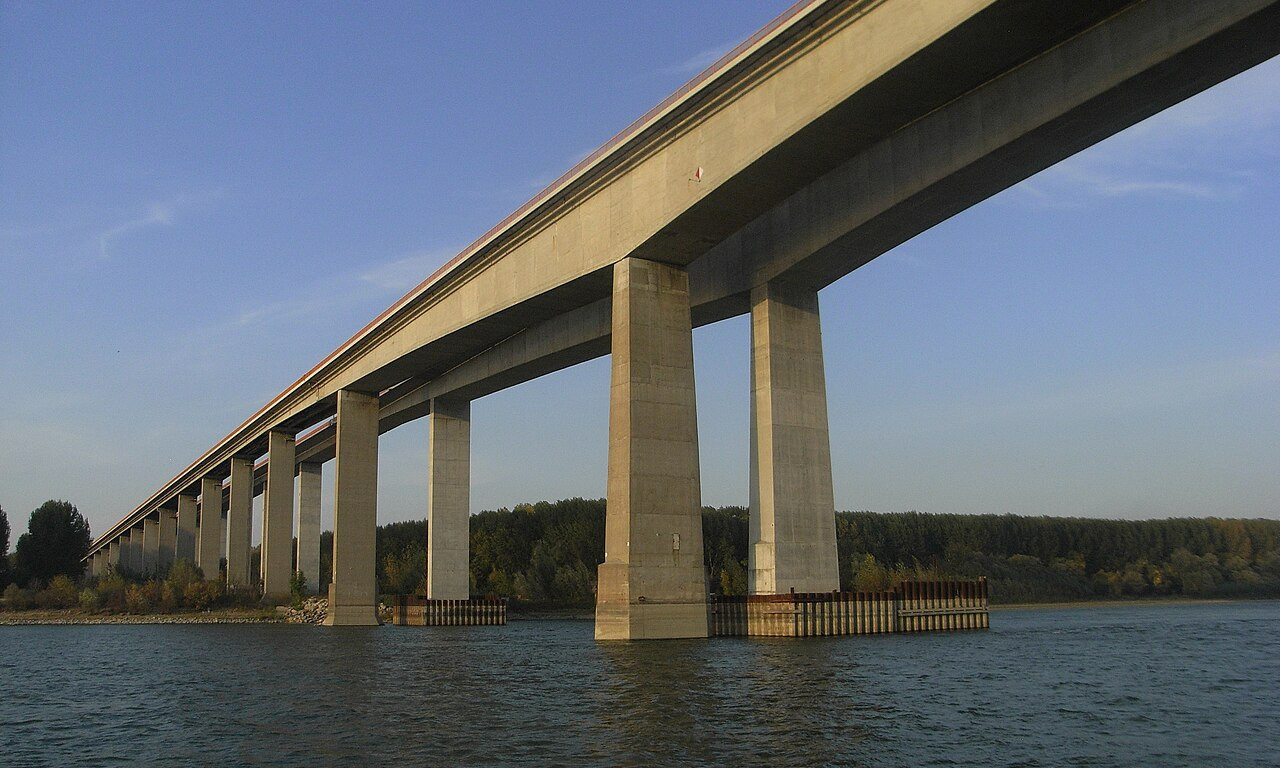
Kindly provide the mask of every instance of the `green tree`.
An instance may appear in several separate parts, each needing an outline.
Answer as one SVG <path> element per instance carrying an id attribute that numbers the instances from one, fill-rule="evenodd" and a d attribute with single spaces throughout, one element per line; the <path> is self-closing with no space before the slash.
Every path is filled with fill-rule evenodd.
<path id="1" fill-rule="evenodd" d="M 10 577 L 8 563 L 8 550 L 10 533 L 10 529 L 8 521 L 2 507 L 0 507 L 0 591 L 9 583 Z"/>
<path id="2" fill-rule="evenodd" d="M 57 575 L 64 574 L 76 581 L 82 576 L 84 567 L 83 560 L 92 542 L 88 523 L 72 503 L 59 500 L 49 500 L 31 513 L 27 532 L 20 537 L 15 548 L 17 576 L 25 581 L 35 579 L 45 584 Z"/>

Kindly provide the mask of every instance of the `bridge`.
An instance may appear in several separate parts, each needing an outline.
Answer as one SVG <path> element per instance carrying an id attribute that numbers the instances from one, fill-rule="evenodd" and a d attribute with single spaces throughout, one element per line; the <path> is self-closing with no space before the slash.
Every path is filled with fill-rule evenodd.
<path id="1" fill-rule="evenodd" d="M 378 435 L 414 419 L 429 419 L 427 598 L 467 599 L 471 401 L 606 353 L 612 355 L 605 558 L 599 569 L 595 636 L 610 639 L 708 636 L 691 329 L 748 312 L 751 317 L 751 503 L 749 588 L 752 595 L 831 592 L 839 587 L 818 291 L 927 228 L 1090 145 L 1280 52 L 1280 5 L 1273 0 L 947 0 L 812 0 L 797 4 L 504 219 L 154 492 L 92 543 L 88 561 L 95 575 L 112 566 L 146 572 L 185 556 L 216 575 L 224 547 L 228 586 L 249 588 L 253 498 L 263 495 L 261 578 L 266 600 L 288 596 L 295 534 L 299 569 L 314 580 L 319 564 L 320 465 L 335 462 L 333 548 L 328 625 L 377 624 L 375 562 Z"/>

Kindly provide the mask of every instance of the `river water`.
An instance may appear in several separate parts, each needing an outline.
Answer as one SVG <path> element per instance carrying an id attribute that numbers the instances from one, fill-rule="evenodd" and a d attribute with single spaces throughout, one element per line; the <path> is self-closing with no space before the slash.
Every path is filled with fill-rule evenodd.
<path id="1" fill-rule="evenodd" d="M 1280 766 L 1280 602 L 1005 610 L 993 613 L 990 631 L 794 640 L 734 639 L 595 644 L 590 621 L 524 621 L 503 627 L 334 629 L 294 625 L 0 626 L 0 766 L 141 765 L 435 765 L 1034 766 Z"/>

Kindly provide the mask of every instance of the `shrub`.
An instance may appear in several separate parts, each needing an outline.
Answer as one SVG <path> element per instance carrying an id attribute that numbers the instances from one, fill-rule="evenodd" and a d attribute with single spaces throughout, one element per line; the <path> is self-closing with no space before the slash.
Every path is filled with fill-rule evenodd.
<path id="1" fill-rule="evenodd" d="M 158 583 L 158 594 L 156 602 L 158 608 L 165 612 L 170 612 L 175 610 L 181 606 L 182 601 L 181 596 L 183 594 L 167 581 Z"/>
<path id="2" fill-rule="evenodd" d="M 202 572 L 191 560 L 181 559 L 174 562 L 170 568 L 166 581 L 175 590 L 178 595 L 183 595 L 190 584 L 200 582 L 203 578 Z"/>
<path id="3" fill-rule="evenodd" d="M 294 571 L 291 577 L 290 582 L 291 603 L 294 608 L 301 608 L 306 590 L 307 580 L 305 574 L 301 571 Z"/>
<path id="4" fill-rule="evenodd" d="M 184 591 L 184 599 L 187 605 L 197 610 L 202 611 L 208 610 L 215 605 L 222 596 L 222 590 L 219 582 L 211 581 L 197 581 L 189 583 Z"/>
<path id="5" fill-rule="evenodd" d="M 127 587 L 125 594 L 125 608 L 129 613 L 140 614 L 146 613 L 151 610 L 152 605 L 148 591 L 145 585 L 134 584 Z"/>
<path id="6" fill-rule="evenodd" d="M 101 606 L 101 598 L 98 592 L 92 588 L 85 588 L 80 592 L 78 600 L 79 606 L 81 610 L 92 613 L 98 611 Z"/>
<path id="7" fill-rule="evenodd" d="M 36 603 L 42 608 L 70 608 L 78 603 L 78 589 L 75 583 L 65 574 L 58 574 L 52 579 L 47 587 L 36 594 Z"/>
<path id="8" fill-rule="evenodd" d="M 126 603 L 126 583 L 122 574 L 112 568 L 108 573 L 98 579 L 96 588 L 102 607 L 116 611 L 124 610 Z"/>
<path id="9" fill-rule="evenodd" d="M 10 583 L 5 589 L 3 594 L 5 602 L 9 609 L 17 611 L 26 610 L 32 607 L 34 596 L 31 591 L 20 587 L 14 583 Z"/>

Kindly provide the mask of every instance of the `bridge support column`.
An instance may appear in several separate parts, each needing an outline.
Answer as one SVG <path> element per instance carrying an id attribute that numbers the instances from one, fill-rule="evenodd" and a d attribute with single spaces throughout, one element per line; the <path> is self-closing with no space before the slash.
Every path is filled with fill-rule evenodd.
<path id="1" fill-rule="evenodd" d="M 342 390 L 337 393 L 332 580 L 329 586 L 327 625 L 375 625 L 380 623 L 377 613 L 376 552 L 376 509 L 379 400 L 377 396 Z"/>
<path id="2" fill-rule="evenodd" d="M 313 462 L 306 462 L 299 465 L 298 486 L 298 524 L 296 561 L 298 570 L 306 576 L 306 593 L 317 594 L 320 588 L 320 526 L 322 464 Z"/>
<path id="3" fill-rule="evenodd" d="M 263 584 L 263 600 L 269 603 L 287 601 L 290 595 L 290 580 L 292 575 L 293 533 L 292 529 L 295 462 L 295 439 L 293 435 L 273 430 L 268 437 L 268 463 L 264 496 L 261 553 L 261 569 Z"/>
<path id="4" fill-rule="evenodd" d="M 142 575 L 143 569 L 142 546 L 142 530 L 138 528 L 131 528 L 127 537 L 128 569 L 131 574 L 138 576 Z"/>
<path id="5" fill-rule="evenodd" d="M 227 519 L 227 583 L 230 588 L 245 588 L 251 586 L 250 573 L 253 482 L 253 460 L 240 457 L 231 457 L 230 464 L 229 504 Z"/>
<path id="6" fill-rule="evenodd" d="M 159 517 L 159 545 L 158 566 L 160 570 L 167 572 L 175 558 L 176 528 L 177 524 L 174 510 L 165 508 L 158 509 Z"/>
<path id="7" fill-rule="evenodd" d="M 159 534 L 159 520 L 145 519 L 142 524 L 143 536 L 143 573 L 148 576 L 154 576 L 158 570 L 160 549 Z"/>
<path id="8" fill-rule="evenodd" d="M 839 578 L 825 380 L 817 292 L 769 282 L 751 292 L 752 380 L 751 423 L 749 593 L 828 592 L 839 589 Z"/>
<path id="9" fill-rule="evenodd" d="M 704 573 L 699 468 L 691 322 L 687 272 L 680 268 L 630 257 L 615 264 L 612 311 L 612 357 L 605 560 L 599 567 L 595 637 L 600 640 L 695 637 L 708 636 L 706 581 Z"/>
<path id="10" fill-rule="evenodd" d="M 206 580 L 218 580 L 220 576 L 220 568 L 222 523 L 221 519 L 222 485 L 219 479 L 205 476 L 200 483 L 199 517 L 196 554 L 198 567 L 202 570 Z"/>
<path id="11" fill-rule="evenodd" d="M 107 565 L 114 570 L 118 571 L 122 568 L 121 555 L 121 546 L 120 539 L 118 538 L 107 546 Z"/>
<path id="12" fill-rule="evenodd" d="M 197 505 L 195 497 L 187 494 L 179 494 L 177 504 L 177 526 L 175 546 L 175 559 L 184 559 L 196 564 Z"/>
<path id="13" fill-rule="evenodd" d="M 89 560 L 89 573 L 91 577 L 96 578 L 100 576 L 102 572 L 103 559 L 101 550 L 93 554 Z"/>
<path id="14" fill-rule="evenodd" d="M 433 400 L 429 417 L 428 542 L 426 595 L 431 599 L 464 600 L 469 598 L 469 513 L 470 401 Z"/>

